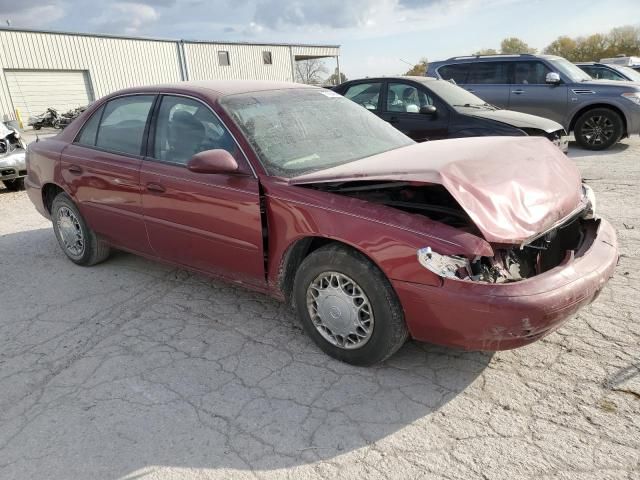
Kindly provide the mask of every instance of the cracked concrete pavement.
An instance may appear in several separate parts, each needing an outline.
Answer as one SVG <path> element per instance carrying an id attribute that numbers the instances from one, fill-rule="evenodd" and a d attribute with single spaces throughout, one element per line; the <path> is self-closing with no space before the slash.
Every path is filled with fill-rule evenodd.
<path id="1" fill-rule="evenodd" d="M 640 479 L 640 473 L 640 294 L 640 139 L 633 138 L 602 154 L 572 148 L 570 153 L 598 195 L 598 212 L 610 219 L 618 230 L 622 256 L 615 276 L 596 301 L 550 337 L 519 350 L 491 354 L 455 351 L 411 341 L 385 364 L 372 368 L 354 368 L 326 357 L 306 338 L 289 309 L 261 295 L 127 254 L 116 252 L 108 262 L 92 268 L 77 267 L 67 260 L 57 246 L 50 224 L 36 213 L 23 192 L 0 191 L 0 479 L 210 479 L 237 478 L 282 479 L 359 478 L 480 479 Z"/>

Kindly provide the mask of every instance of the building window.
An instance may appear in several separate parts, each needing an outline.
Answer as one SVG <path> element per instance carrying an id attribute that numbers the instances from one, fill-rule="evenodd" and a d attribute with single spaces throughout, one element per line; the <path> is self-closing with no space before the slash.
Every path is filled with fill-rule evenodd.
<path id="1" fill-rule="evenodd" d="M 270 65 L 273 63 L 272 60 L 272 53 L 269 51 L 263 51 L 263 63 L 266 65 Z"/>
<path id="2" fill-rule="evenodd" d="M 220 66 L 229 66 L 230 64 L 229 52 L 227 51 L 218 51 L 218 55 L 219 63 Z"/>

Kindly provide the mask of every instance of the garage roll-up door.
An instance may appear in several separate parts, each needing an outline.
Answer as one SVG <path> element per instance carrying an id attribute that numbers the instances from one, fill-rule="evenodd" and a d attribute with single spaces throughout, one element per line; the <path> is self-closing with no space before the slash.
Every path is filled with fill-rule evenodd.
<path id="1" fill-rule="evenodd" d="M 84 106 L 92 101 L 88 72 L 82 71 L 14 70 L 4 70 L 14 108 L 18 109 L 24 121 L 31 115 L 37 115 L 45 112 L 48 107 L 53 107 L 61 113 L 80 106 Z"/>

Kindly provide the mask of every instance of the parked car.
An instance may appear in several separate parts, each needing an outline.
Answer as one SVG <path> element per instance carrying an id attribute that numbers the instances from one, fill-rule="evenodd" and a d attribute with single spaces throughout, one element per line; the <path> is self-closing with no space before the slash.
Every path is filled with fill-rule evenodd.
<path id="1" fill-rule="evenodd" d="M 482 136 L 544 136 L 554 143 L 565 153 L 568 149 L 568 138 L 562 126 L 554 121 L 532 115 L 497 108 L 451 82 L 428 77 L 384 77 L 348 81 L 334 88 L 334 90 L 371 111 L 416 141 Z"/>
<path id="2" fill-rule="evenodd" d="M 24 178 L 27 173 L 25 159 L 26 144 L 23 139 L 18 129 L 4 122 L 0 122 L 0 180 L 8 190 L 15 191 L 22 190 L 24 183 Z"/>
<path id="3" fill-rule="evenodd" d="M 627 66 L 633 69 L 633 70 L 640 71 L 640 57 L 635 56 L 631 56 L 619 55 L 619 56 L 607 58 L 603 58 L 599 60 L 600 63 L 609 64 L 615 64 L 620 65 Z"/>
<path id="4" fill-rule="evenodd" d="M 366 365 L 381 361 L 396 351 L 409 338 L 468 349 L 499 350 L 523 346 L 552 332 L 581 307 L 594 300 L 614 270 L 618 257 L 615 232 L 607 221 L 594 215 L 595 199 L 574 163 L 543 137 L 478 137 L 417 143 L 370 112 L 334 92 L 316 87 L 281 82 L 213 81 L 137 88 L 116 92 L 96 102 L 59 135 L 29 146 L 27 193 L 39 212 L 53 221 L 53 230 L 62 250 L 74 264 L 89 266 L 105 260 L 114 247 L 222 278 L 293 303 L 306 332 L 324 352 L 348 363 Z"/>
<path id="5" fill-rule="evenodd" d="M 625 81 L 640 82 L 640 72 L 637 71 L 627 66 L 614 64 L 609 64 L 593 62 L 577 62 L 576 65 L 594 79 L 603 80 Z"/>
<path id="6" fill-rule="evenodd" d="M 429 63 L 427 75 L 454 81 L 489 103 L 500 107 L 537 115 L 557 121 L 569 132 L 574 132 L 578 145 L 591 150 L 600 150 L 608 148 L 624 137 L 640 133 L 640 85 L 624 82 L 594 80 L 578 67 L 565 59 L 557 56 L 524 54 L 520 55 L 500 55 L 455 57 L 445 61 Z"/>

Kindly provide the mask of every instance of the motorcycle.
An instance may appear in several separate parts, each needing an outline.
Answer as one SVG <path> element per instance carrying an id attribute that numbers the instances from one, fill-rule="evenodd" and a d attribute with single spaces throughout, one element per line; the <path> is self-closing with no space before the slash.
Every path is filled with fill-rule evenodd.
<path id="1" fill-rule="evenodd" d="M 33 127 L 35 130 L 39 130 L 44 127 L 48 127 L 61 128 L 59 118 L 60 117 L 56 109 L 50 107 L 42 114 L 34 116 L 29 117 L 28 125 Z"/>

